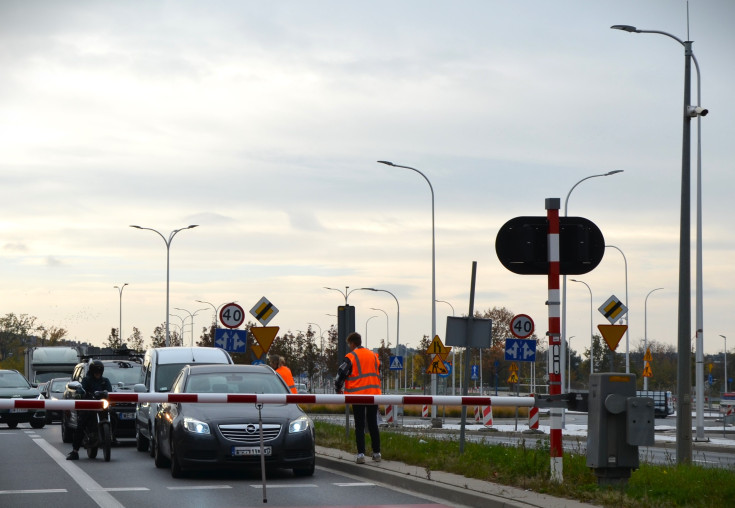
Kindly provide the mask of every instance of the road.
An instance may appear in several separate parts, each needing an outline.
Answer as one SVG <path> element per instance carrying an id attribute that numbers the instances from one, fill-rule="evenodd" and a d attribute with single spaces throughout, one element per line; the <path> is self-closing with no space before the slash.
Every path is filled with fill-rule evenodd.
<path id="1" fill-rule="evenodd" d="M 184 479 L 173 479 L 168 469 L 157 469 L 148 454 L 136 451 L 133 440 L 113 448 L 111 461 L 107 463 L 100 459 L 88 460 L 82 449 L 80 461 L 65 461 L 70 445 L 62 443 L 59 424 L 36 430 L 22 423 L 17 429 L 0 428 L 0 448 L 2 455 L 0 466 L 0 506 L 7 508 L 35 506 L 50 506 L 61 508 L 108 508 L 160 506 L 183 508 L 206 506 L 210 508 L 240 506 L 264 506 L 264 497 L 268 506 L 348 506 L 368 502 L 369 506 L 442 507 L 454 506 L 451 501 L 431 499 L 318 466 L 314 477 L 297 479 L 290 471 L 269 472 L 264 489 L 260 470 L 241 472 L 206 471 Z"/>

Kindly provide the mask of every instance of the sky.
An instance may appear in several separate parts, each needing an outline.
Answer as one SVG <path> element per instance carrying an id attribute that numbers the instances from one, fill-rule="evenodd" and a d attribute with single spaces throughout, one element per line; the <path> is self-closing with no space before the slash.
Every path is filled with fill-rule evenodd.
<path id="1" fill-rule="evenodd" d="M 280 311 L 268 325 L 296 333 L 311 326 L 325 335 L 346 298 L 335 289 L 374 287 L 394 293 L 354 291 L 348 300 L 357 310 L 356 328 L 372 347 L 387 336 L 394 346 L 398 321 L 399 343 L 417 346 L 422 336 L 432 334 L 432 238 L 435 244 L 436 334 L 445 340 L 446 316 L 468 314 L 472 263 L 477 262 L 474 310 L 502 307 L 533 317 L 539 338 L 548 330 L 547 277 L 511 273 L 498 262 L 494 242 L 501 225 L 516 216 L 544 216 L 546 198 L 568 198 L 567 215 L 586 217 L 600 228 L 609 247 L 596 269 L 567 284 L 567 335 L 577 353 L 589 346 L 590 327 L 608 322 L 597 309 L 613 294 L 627 305 L 631 351 L 645 338 L 677 346 L 684 47 L 668 36 L 611 30 L 610 25 L 627 24 L 691 40 L 701 73 L 702 105 L 711 112 L 701 120 L 704 353 L 722 352 L 724 334 L 735 345 L 732 209 L 735 104 L 732 98 L 735 3 L 728 0 L 473 1 L 125 1 L 5 1 L 0 6 L 0 312 L 35 315 L 41 325 L 67 328 L 70 338 L 101 345 L 121 320 L 124 338 L 137 326 L 147 340 L 166 317 L 166 281 L 168 252 L 171 312 L 186 318 L 185 336 L 190 337 L 192 312 L 197 336 L 219 306 L 236 300 L 247 312 L 264 296 Z M 695 329 L 696 120 L 692 121 L 691 214 L 692 337 Z M 169 234 L 194 223 L 199 227 L 176 233 L 169 247 L 156 232 L 129 228 L 135 224 Z M 376 163 L 381 159 L 416 168 L 418 172 Z M 581 179 L 615 170 L 623 173 L 588 179 L 571 190 Z M 696 75 L 692 69 L 692 104 L 697 104 Z M 181 318 L 173 317 L 171 330 L 181 326 Z M 496 328 L 495 338 L 511 335 Z"/>

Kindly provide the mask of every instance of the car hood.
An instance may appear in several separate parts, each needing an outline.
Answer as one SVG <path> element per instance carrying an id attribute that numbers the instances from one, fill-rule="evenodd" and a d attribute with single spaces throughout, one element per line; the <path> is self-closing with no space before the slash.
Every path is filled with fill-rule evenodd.
<path id="1" fill-rule="evenodd" d="M 4 387 L 0 389 L 0 398 L 36 398 L 41 394 L 38 390 L 34 388 L 22 388 Z"/>
<path id="2" fill-rule="evenodd" d="M 200 404 L 180 404 L 179 414 L 207 422 L 216 421 L 221 423 L 225 423 L 229 421 L 236 422 L 244 420 L 257 420 L 259 416 L 258 410 L 253 403 L 242 403 L 220 404 L 202 403 Z M 291 404 L 264 404 L 261 411 L 261 417 L 265 420 L 271 421 L 285 419 L 292 420 L 306 414 L 298 406 Z"/>

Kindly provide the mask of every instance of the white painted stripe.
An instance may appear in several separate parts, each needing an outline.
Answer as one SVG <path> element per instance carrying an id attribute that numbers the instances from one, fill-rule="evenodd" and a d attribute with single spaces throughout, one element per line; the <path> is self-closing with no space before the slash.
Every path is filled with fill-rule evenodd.
<path id="1" fill-rule="evenodd" d="M 102 488 L 98 490 L 90 489 L 89 492 L 96 492 L 100 491 L 109 492 L 114 492 L 137 491 L 148 491 L 151 489 L 144 487 L 114 487 L 112 488 Z"/>
<path id="2" fill-rule="evenodd" d="M 549 262 L 557 262 L 560 260 L 559 249 L 559 234 L 549 234 L 548 237 L 549 247 L 548 252 L 549 250 Z"/>
<path id="3" fill-rule="evenodd" d="M 319 487 L 315 484 L 296 484 L 288 485 L 290 484 L 278 485 L 268 484 L 267 486 L 268 490 L 274 489 L 274 488 L 278 489 L 283 488 L 292 488 L 313 487 Z M 261 484 L 251 484 L 250 487 L 262 489 L 263 485 Z"/>
<path id="4" fill-rule="evenodd" d="M 35 494 L 62 493 L 66 493 L 69 491 L 66 489 L 31 489 L 29 490 L 4 490 L 0 491 L 0 494 Z"/>
<path id="5" fill-rule="evenodd" d="M 124 506 L 108 493 L 104 491 L 100 485 L 96 482 L 79 467 L 71 461 L 67 461 L 64 455 L 63 455 L 44 439 L 34 439 L 33 441 L 39 445 L 82 489 L 86 491 L 92 500 L 101 508 L 124 508 Z"/>
<path id="6" fill-rule="evenodd" d="M 368 486 L 373 486 L 377 485 L 373 483 L 361 482 L 356 482 L 352 483 L 334 483 L 335 486 L 344 487 L 349 487 Z"/>
<path id="7" fill-rule="evenodd" d="M 202 490 L 225 489 L 229 489 L 233 488 L 229 485 L 201 485 L 197 486 L 170 486 L 166 489 L 173 490 Z"/>

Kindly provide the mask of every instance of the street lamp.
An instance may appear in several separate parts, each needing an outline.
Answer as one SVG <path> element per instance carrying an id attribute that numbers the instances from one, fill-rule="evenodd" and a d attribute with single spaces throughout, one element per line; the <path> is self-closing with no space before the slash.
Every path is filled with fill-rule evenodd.
<path id="1" fill-rule="evenodd" d="M 691 106 L 691 61 L 694 61 L 698 77 L 698 88 L 700 83 L 699 65 L 692 49 L 693 41 L 684 41 L 669 33 L 656 30 L 644 30 L 628 25 L 614 25 L 610 28 L 633 33 L 653 33 L 663 35 L 673 39 L 684 47 L 685 64 L 684 69 L 684 80 L 682 163 L 680 226 L 678 307 L 678 347 L 677 386 L 678 396 L 676 454 L 678 463 L 690 463 L 692 459 L 691 384 L 690 362 L 691 358 L 691 341 L 690 334 L 691 327 L 690 219 L 690 212 L 691 134 L 691 118 L 705 116 L 709 111 L 698 106 Z M 702 333 L 701 323 L 698 323 L 697 332 L 698 340 Z M 704 402 L 698 397 L 698 414 L 700 414 L 699 407 Z M 698 184 L 698 202 L 701 202 L 700 188 Z M 701 255 L 697 244 L 699 260 Z M 698 353 L 703 348 L 697 347 Z M 698 291 L 697 298 L 701 301 Z"/>
<path id="2" fill-rule="evenodd" d="M 456 376 L 453 371 L 452 376 L 452 394 L 454 397 L 456 390 Z M 436 300 L 436 302 L 448 304 L 452 310 L 452 316 L 455 317 L 455 310 L 453 306 L 450 302 L 442 300 Z M 452 366 L 454 369 L 456 365 L 455 358 L 455 352 L 458 347 L 452 347 Z M 462 389 L 462 375 L 461 371 L 462 365 L 461 367 L 462 362 L 460 357 L 459 373 L 460 381 L 460 394 Z"/>
<path id="3" fill-rule="evenodd" d="M 366 320 L 365 327 L 365 343 L 364 347 L 367 348 L 368 327 L 368 324 L 371 319 L 378 317 L 377 315 L 373 315 Z"/>
<path id="4" fill-rule="evenodd" d="M 342 294 L 345 299 L 345 306 L 347 306 L 348 298 L 351 293 L 355 291 L 369 289 L 367 288 L 355 288 L 351 290 L 349 290 L 349 286 L 346 286 L 344 291 L 341 290 L 336 288 L 326 287 L 325 285 L 324 289 L 330 290 L 337 291 Z"/>
<path id="5" fill-rule="evenodd" d="M 361 289 L 377 292 L 384 292 L 390 294 L 394 299 L 396 303 L 397 307 L 396 333 L 396 342 L 395 355 L 398 356 L 400 355 L 399 348 L 400 342 L 399 335 L 400 313 L 400 307 L 399 302 L 397 298 L 393 293 L 389 291 L 384 289 L 370 288 L 363 288 Z M 397 374 L 400 375 L 400 373 Z"/>
<path id="6" fill-rule="evenodd" d="M 613 248 L 620 252 L 623 257 L 624 261 L 625 271 L 625 306 L 629 308 L 625 315 L 625 321 L 627 326 L 626 331 L 626 373 L 630 373 L 629 358 L 629 319 L 630 307 L 628 303 L 628 268 L 627 259 L 625 255 L 622 250 L 618 247 L 613 245 L 606 245 L 605 248 Z"/>
<path id="7" fill-rule="evenodd" d="M 191 347 L 195 346 L 194 345 L 194 317 L 198 312 L 202 311 L 207 310 L 206 308 L 197 310 L 193 313 L 185 309 L 181 308 L 175 308 L 175 310 L 179 310 L 188 313 L 191 319 L 191 324 L 192 328 L 191 333 Z M 183 335 L 182 337 L 182 346 L 183 344 Z"/>
<path id="8" fill-rule="evenodd" d="M 567 322 L 566 315 L 566 299 L 567 285 L 566 283 L 567 277 L 565 273 L 562 278 L 562 314 L 561 327 L 562 341 L 561 339 L 562 348 L 566 347 L 566 322 Z M 565 199 L 564 210 L 564 217 L 568 217 L 568 204 L 569 198 L 574 189 L 583 182 L 593 178 L 609 176 L 623 172 L 625 170 L 614 170 L 601 174 L 594 174 L 581 179 L 572 186 Z M 564 372 L 567 367 L 562 364 L 561 368 L 560 376 L 563 380 Z M 562 350 L 560 355 L 562 359 L 565 358 L 564 351 Z"/>
<path id="9" fill-rule="evenodd" d="M 120 344 L 123 344 L 122 339 L 122 294 L 124 287 L 128 285 L 128 283 L 125 283 L 121 286 L 114 286 L 114 288 L 118 289 L 119 293 L 119 330 L 118 328 L 119 336 L 119 340 Z"/>
<path id="10" fill-rule="evenodd" d="M 728 390 L 727 366 L 727 359 L 726 336 L 720 334 L 720 335 L 724 340 L 724 376 L 725 390 L 723 391 L 727 392 Z"/>
<path id="11" fill-rule="evenodd" d="M 184 327 L 185 329 L 185 317 L 182 317 L 178 315 L 171 314 L 171 316 L 179 318 L 181 321 L 180 330 L 180 334 L 181 344 L 183 347 L 183 337 L 185 332 Z M 174 323 L 175 326 L 179 326 L 177 325 Z"/>
<path id="12" fill-rule="evenodd" d="M 573 279 L 569 279 L 573 282 L 581 283 L 585 285 L 589 291 L 590 295 L 590 334 L 591 338 L 590 353 L 590 373 L 593 374 L 594 372 L 594 353 L 593 323 L 593 299 L 592 292 L 590 286 L 586 282 L 579 280 Z"/>
<path id="13" fill-rule="evenodd" d="M 382 312 L 385 315 L 386 319 L 386 347 L 389 343 L 389 320 L 387 312 L 382 309 L 376 308 L 371 308 L 369 309 L 378 311 Z"/>
<path id="14" fill-rule="evenodd" d="M 436 297 L 435 242 L 435 203 L 433 187 L 430 181 L 423 172 L 415 168 L 407 166 L 395 164 L 389 161 L 376 161 L 379 163 L 394 167 L 402 168 L 411 170 L 422 176 L 429 186 L 431 194 L 432 222 L 432 293 L 431 297 L 432 315 L 432 327 L 431 340 L 436 336 Z M 437 393 L 437 379 L 436 374 L 432 374 L 431 393 L 434 397 Z M 432 419 L 436 418 L 436 405 L 432 405 Z"/>
<path id="15" fill-rule="evenodd" d="M 168 239 L 161 234 L 158 230 L 151 228 L 143 227 L 136 225 L 130 225 L 130 227 L 142 230 L 149 230 L 158 234 L 163 240 L 166 245 L 167 253 L 166 289 L 166 331 L 165 344 L 168 348 L 170 344 L 170 333 L 169 306 L 170 284 L 170 245 L 175 235 L 180 231 L 197 227 L 199 225 L 190 225 L 184 228 L 176 229 L 170 232 Z"/>
<path id="16" fill-rule="evenodd" d="M 650 294 L 658 290 L 661 290 L 665 288 L 656 288 L 648 292 L 645 298 L 644 303 L 644 354 L 648 351 L 647 341 L 647 301 Z M 643 381 L 643 389 L 648 391 L 648 378 L 644 376 Z"/>

